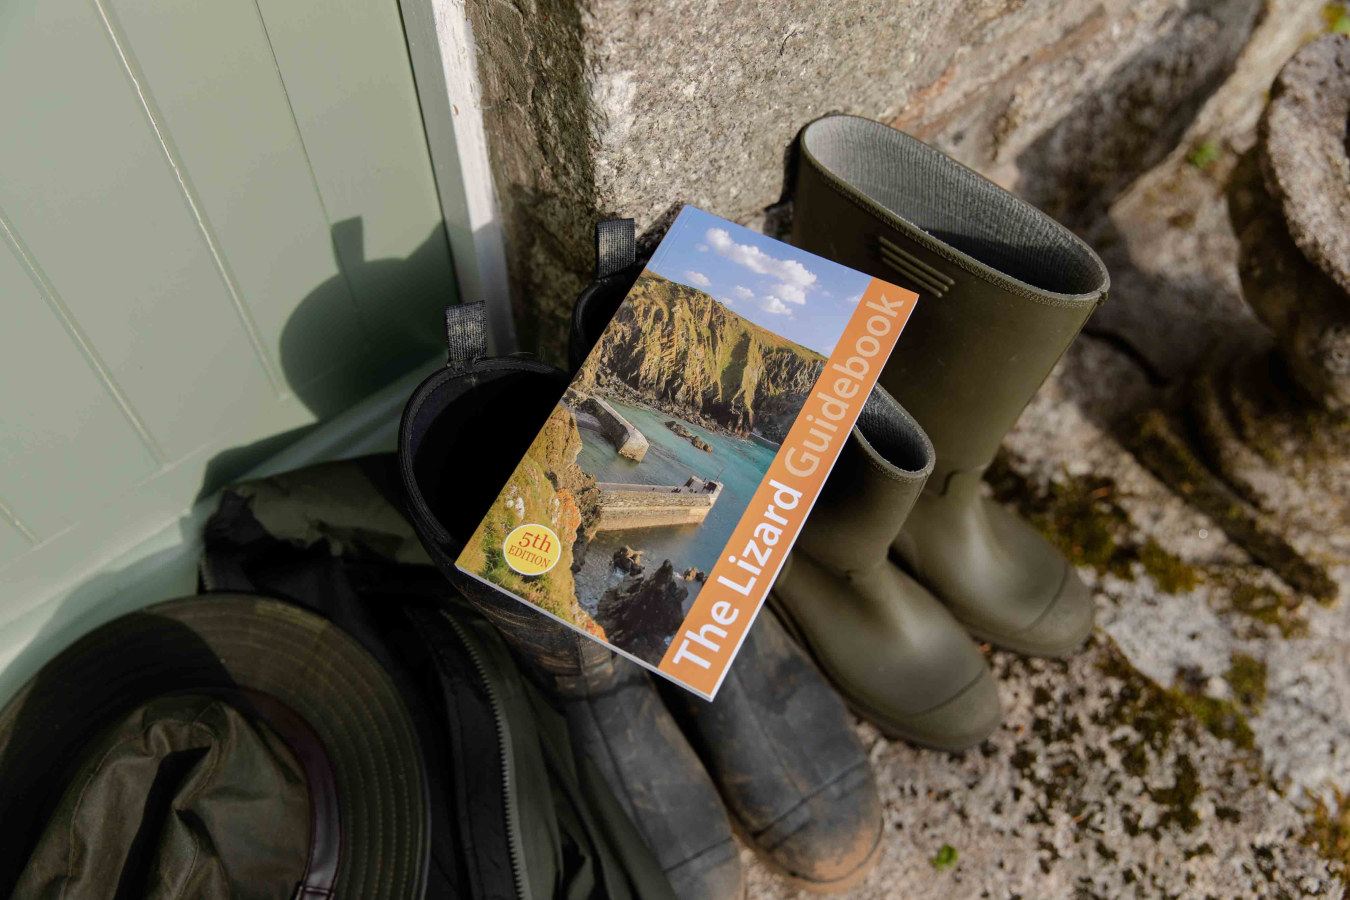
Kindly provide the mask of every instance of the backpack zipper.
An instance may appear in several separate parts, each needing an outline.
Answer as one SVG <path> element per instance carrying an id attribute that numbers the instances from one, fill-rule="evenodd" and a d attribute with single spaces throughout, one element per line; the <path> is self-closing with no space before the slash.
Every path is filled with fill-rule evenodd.
<path id="1" fill-rule="evenodd" d="M 442 614 L 466 649 L 468 656 L 485 688 L 495 725 L 499 750 L 502 785 L 505 800 L 508 848 L 513 880 L 519 900 L 530 900 L 526 889 L 521 846 L 523 842 L 520 832 L 516 802 L 515 781 L 512 774 L 510 746 L 511 742 L 509 724 L 503 711 L 496 687 L 488 675 L 488 670 L 477 645 L 470 636 L 467 629 L 451 615 Z"/>

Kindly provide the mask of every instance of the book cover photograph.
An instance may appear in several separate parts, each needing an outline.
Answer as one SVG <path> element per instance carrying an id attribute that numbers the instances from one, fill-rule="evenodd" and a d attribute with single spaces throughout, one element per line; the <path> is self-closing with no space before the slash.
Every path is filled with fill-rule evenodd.
<path id="1" fill-rule="evenodd" d="M 766 596 L 918 298 L 914 293 L 797 249 L 687 205 L 675 221 L 457 560 L 458 569 L 545 612 L 707 699 L 712 699 Z"/>

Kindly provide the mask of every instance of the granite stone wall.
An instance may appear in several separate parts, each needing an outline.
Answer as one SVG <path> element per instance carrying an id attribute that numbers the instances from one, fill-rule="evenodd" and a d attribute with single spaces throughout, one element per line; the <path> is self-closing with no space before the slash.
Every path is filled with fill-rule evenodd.
<path id="1" fill-rule="evenodd" d="M 824 113 L 843 111 L 873 117 L 904 128 L 1030 198 L 1081 230 L 1100 218 L 1114 197 L 1173 148 L 1204 102 L 1224 80 L 1265 10 L 1263 0 L 1145 0 L 1111 4 L 1095 0 L 918 0 L 901 4 L 791 0 L 661 3 L 650 0 L 469 0 L 493 171 L 505 221 L 517 323 L 523 346 L 560 361 L 572 298 L 590 276 L 593 221 L 610 213 L 636 217 L 640 232 L 653 239 L 683 202 L 774 233 L 786 215 L 785 175 L 793 138 L 803 125 Z"/>

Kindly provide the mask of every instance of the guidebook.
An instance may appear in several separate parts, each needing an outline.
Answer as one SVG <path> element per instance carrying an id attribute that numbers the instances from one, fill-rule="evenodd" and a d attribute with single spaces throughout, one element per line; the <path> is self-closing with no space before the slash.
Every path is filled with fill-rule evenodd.
<path id="1" fill-rule="evenodd" d="M 810 254 L 692 207 L 684 207 L 456 562 L 460 571 L 518 598 L 710 701 L 714 698 L 912 310 L 917 294 Z"/>

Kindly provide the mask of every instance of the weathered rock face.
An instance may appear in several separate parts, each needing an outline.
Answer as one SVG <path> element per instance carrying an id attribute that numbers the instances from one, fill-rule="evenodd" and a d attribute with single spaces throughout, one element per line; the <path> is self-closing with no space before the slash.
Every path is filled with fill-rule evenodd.
<path id="1" fill-rule="evenodd" d="M 1273 332 L 1294 377 L 1315 397 L 1334 410 L 1350 410 L 1350 156 L 1346 155 L 1347 121 L 1350 117 L 1350 36 L 1331 33 L 1305 46 L 1281 71 L 1272 90 L 1272 99 L 1262 118 L 1258 146 L 1238 165 L 1229 194 L 1231 211 L 1240 246 L 1239 264 L 1245 300 Z"/>
<path id="2" fill-rule="evenodd" d="M 1260 152 L 1255 148 L 1244 155 L 1235 169 L 1229 191 L 1229 205 L 1239 243 L 1238 267 L 1244 299 L 1262 323 L 1270 329 L 1297 382 L 1314 397 L 1335 409 L 1350 408 L 1350 296 L 1330 277 L 1305 257 L 1293 240 L 1286 222 L 1260 171 Z"/>
<path id="3" fill-rule="evenodd" d="M 624 546 L 614 551 L 612 558 L 613 566 L 630 575 L 641 575 L 645 568 L 641 563 L 641 558 L 645 551 L 634 550 L 630 547 Z"/>
<path id="4" fill-rule="evenodd" d="M 602 595 L 598 605 L 596 619 L 604 629 L 608 640 L 616 646 L 654 665 L 659 663 L 666 650 L 666 642 L 677 630 L 683 618 L 682 604 L 688 595 L 688 589 L 676 574 L 669 559 L 649 576 L 631 576 Z"/>
<path id="5" fill-rule="evenodd" d="M 707 452 L 711 452 L 713 448 L 708 442 L 699 437 L 682 424 L 674 420 L 668 420 L 663 424 L 673 432 L 689 441 L 695 448 Z"/>
<path id="6" fill-rule="evenodd" d="M 1138 0 L 1125 4 L 1088 0 L 916 0 L 901 4 L 760 0 L 711 7 L 635 0 L 524 0 L 518 3 L 469 0 L 491 161 L 504 217 L 521 337 L 526 347 L 561 360 L 570 304 L 593 270 L 592 225 L 604 214 L 632 215 L 649 237 L 658 234 L 682 201 L 745 224 L 776 229 L 764 213 L 783 199 L 785 153 L 801 126 L 828 112 L 849 112 L 893 123 L 1061 213 L 1091 215 L 1172 148 L 1206 98 L 1227 75 L 1259 15 L 1301 35 L 1320 5 L 1302 0 Z"/>
<path id="7" fill-rule="evenodd" d="M 1110 202 L 1139 176 L 1171 152 L 1204 103 L 1231 72 L 1265 6 L 1263 0 L 1208 0 L 1171 12 L 1145 26 L 1158 29 L 1152 42 L 1123 61 L 1066 113 L 1016 154 L 1016 191 L 1071 227 L 1084 228 L 1100 220 Z M 1024 98 L 1015 96 L 1005 114 L 1013 128 L 1029 111 Z"/>
<path id="8" fill-rule="evenodd" d="M 1159 381 L 1186 375 L 1217 343 L 1242 335 L 1253 336 L 1262 331 L 1244 301 L 1236 267 L 1237 240 L 1230 222 L 1228 186 L 1239 158 L 1255 144 L 1257 125 L 1273 80 L 1293 52 L 1330 23 L 1323 16 L 1324 4 L 1295 0 L 1268 0 L 1265 11 L 1235 60 L 1224 63 L 1232 73 L 1207 97 L 1167 155 L 1142 174 L 1133 163 L 1117 170 L 1132 179 L 1117 195 L 1107 191 L 1097 198 L 1110 202 L 1103 215 L 1075 215 L 1072 223 L 1101 256 L 1112 276 L 1112 298 L 1094 314 L 1089 330 L 1099 334 L 1108 333 L 1134 351 Z M 1220 44 L 1224 45 L 1242 29 L 1224 32 Z M 1046 194 L 1038 190 L 1033 198 L 1044 201 Z M 1178 85 L 1189 79 L 1179 74 Z"/>
<path id="9" fill-rule="evenodd" d="M 1077 341 L 1007 439 L 994 484 L 995 495 L 1029 518 L 1073 561 L 1096 595 L 1098 632 L 1086 650 L 1069 660 L 1031 660 L 995 650 L 991 656 L 1006 720 L 981 747 L 962 754 L 940 754 L 884 739 L 869 725 L 859 729 L 874 766 L 885 812 L 885 851 L 876 869 L 849 897 L 873 900 L 902 896 L 916 900 L 975 897 L 1024 898 L 1298 897 L 1345 898 L 1346 827 L 1350 820 L 1350 673 L 1344 661 L 1350 610 L 1299 597 L 1227 539 L 1221 530 L 1148 473 L 1102 424 L 1150 389 L 1142 373 L 1111 345 L 1086 336 Z M 760 865 L 749 868 L 750 900 L 789 900 L 799 893 Z M 938 865 L 942 846 L 953 847 L 954 865 Z M 1350 566 L 1340 565 L 1338 579 L 1350 586 Z"/>
<path id="10" fill-rule="evenodd" d="M 1262 119 L 1260 144 L 1267 187 L 1278 202 L 1292 238 L 1307 259 L 1350 295 L 1350 160 L 1347 154 L 1347 119 L 1350 115 L 1350 36 L 1336 32 L 1322 37 L 1304 47 L 1284 66 L 1271 91 L 1271 100 Z"/>
<path id="11" fill-rule="evenodd" d="M 1346 552 L 1350 523 L 1350 433 L 1344 413 L 1350 406 L 1350 296 L 1340 283 L 1350 283 L 1350 164 L 1345 145 L 1350 107 L 1350 37 L 1332 33 L 1307 44 L 1282 68 L 1261 121 L 1258 144 L 1240 158 L 1230 178 L 1229 208 L 1239 244 L 1237 256 L 1244 298 L 1273 335 L 1250 341 L 1220 348 L 1179 392 L 1185 401 L 1169 403 L 1147 415 L 1134 448 L 1141 459 L 1194 505 L 1213 516 L 1234 540 L 1298 591 L 1329 601 L 1339 594 L 1329 563 Z"/>
<path id="12" fill-rule="evenodd" d="M 689 410 L 741 435 L 757 430 L 773 438 L 785 430 L 824 366 L 825 357 L 784 339 L 734 313 L 705 293 L 647 272 L 641 276 L 580 373 L 578 385 L 583 391 L 614 377 L 649 401 L 678 410 Z"/>

